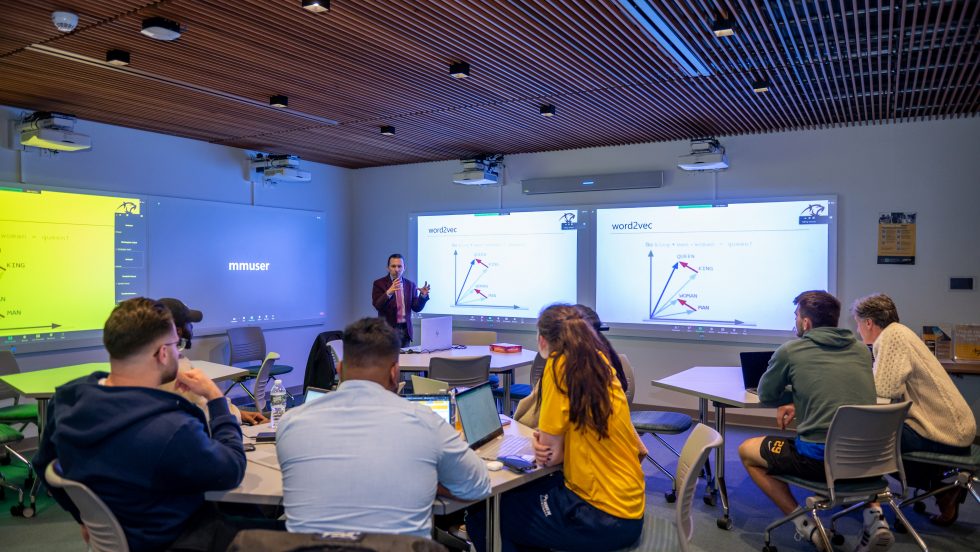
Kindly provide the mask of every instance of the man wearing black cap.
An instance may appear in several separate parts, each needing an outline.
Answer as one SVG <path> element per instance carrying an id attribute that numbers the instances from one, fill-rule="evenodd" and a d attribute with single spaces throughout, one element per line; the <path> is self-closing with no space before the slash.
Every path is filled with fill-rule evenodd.
<path id="1" fill-rule="evenodd" d="M 165 305 L 171 312 L 182 349 L 190 349 L 193 335 L 193 323 L 200 323 L 203 319 L 203 313 L 199 310 L 189 309 L 181 300 L 174 298 L 163 298 L 158 301 Z M 243 423 L 249 425 L 257 425 L 269 421 L 259 412 L 241 411 L 232 404 L 229 399 L 228 403 L 230 411 Z M 179 393 L 193 403 L 203 408 L 207 401 L 200 397 L 190 395 L 186 393 Z M 190 360 L 181 353 L 180 360 L 180 370 L 185 371 L 192 368 Z M 172 384 L 165 384 L 164 389 L 175 392 Z"/>

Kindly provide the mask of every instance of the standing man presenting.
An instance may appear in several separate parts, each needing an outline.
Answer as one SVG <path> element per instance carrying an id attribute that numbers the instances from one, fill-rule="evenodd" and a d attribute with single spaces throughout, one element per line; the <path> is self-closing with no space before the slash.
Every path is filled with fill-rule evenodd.
<path id="1" fill-rule="evenodd" d="M 388 261 L 388 275 L 374 281 L 372 292 L 372 303 L 378 313 L 378 317 L 384 318 L 396 331 L 400 339 L 401 347 L 407 347 L 412 342 L 413 332 L 411 318 L 413 312 L 421 312 L 429 298 L 430 287 L 427 281 L 423 287 L 418 287 L 415 283 L 402 276 L 405 269 L 404 259 L 401 254 L 396 253 L 389 256 Z"/>

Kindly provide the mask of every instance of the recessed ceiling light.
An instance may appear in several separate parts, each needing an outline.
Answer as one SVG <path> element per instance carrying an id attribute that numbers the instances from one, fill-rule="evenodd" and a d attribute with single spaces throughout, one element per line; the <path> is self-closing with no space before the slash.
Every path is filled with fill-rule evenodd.
<path id="1" fill-rule="evenodd" d="M 465 62 L 455 62 L 450 65 L 450 77 L 458 79 L 466 78 L 469 76 L 470 68 L 469 64 Z"/>
<path id="2" fill-rule="evenodd" d="M 311 12 L 317 13 L 330 12 L 330 0 L 302 0 L 302 7 L 307 10 Z"/>
<path id="3" fill-rule="evenodd" d="M 395 127 L 391 126 L 381 126 L 380 129 L 380 134 L 384 135 L 385 136 L 391 136 L 395 135 Z"/>
<path id="4" fill-rule="evenodd" d="M 130 54 L 129 52 L 117 49 L 113 49 L 106 52 L 106 62 L 112 65 L 119 66 L 125 66 L 130 64 Z"/>
<path id="5" fill-rule="evenodd" d="M 555 106 L 552 104 L 544 104 L 539 107 L 539 112 L 541 116 L 546 117 L 551 117 L 555 116 L 556 110 Z"/>
<path id="6" fill-rule="evenodd" d="M 734 27 L 734 19 L 730 16 L 726 10 L 715 11 L 715 18 L 711 26 L 712 31 L 716 37 L 726 37 L 734 34 L 733 25 Z"/>
<path id="7" fill-rule="evenodd" d="M 172 41 L 177 39 L 181 36 L 180 25 L 175 21 L 156 16 L 148 18 L 143 20 L 141 33 L 153 39 L 165 41 Z"/>
<path id="8" fill-rule="evenodd" d="M 768 92 L 771 85 L 769 80 L 765 77 L 757 77 L 753 79 L 752 85 L 753 91 L 757 93 L 761 93 Z"/>
<path id="9" fill-rule="evenodd" d="M 270 106 L 278 108 L 284 108 L 288 107 L 288 97 L 284 95 L 274 95 L 270 97 L 269 104 Z"/>

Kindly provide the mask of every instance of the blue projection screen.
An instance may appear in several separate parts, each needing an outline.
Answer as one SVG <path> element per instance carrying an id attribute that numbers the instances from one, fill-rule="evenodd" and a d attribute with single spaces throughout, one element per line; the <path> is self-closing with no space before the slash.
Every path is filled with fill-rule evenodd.
<path id="1" fill-rule="evenodd" d="M 320 212 L 170 198 L 151 198 L 144 205 L 149 228 L 148 248 L 150 253 L 148 287 L 150 297 L 178 297 L 190 307 L 204 311 L 204 320 L 195 327 L 204 331 L 240 325 L 260 324 L 268 327 L 322 323 L 325 316 L 326 295 L 325 276 L 327 251 L 325 221 Z"/>
<path id="2" fill-rule="evenodd" d="M 596 308 L 605 322 L 626 328 L 706 336 L 790 336 L 794 328 L 794 297 L 804 290 L 835 290 L 836 198 L 822 197 L 804 199 L 674 205 L 596 210 Z"/>

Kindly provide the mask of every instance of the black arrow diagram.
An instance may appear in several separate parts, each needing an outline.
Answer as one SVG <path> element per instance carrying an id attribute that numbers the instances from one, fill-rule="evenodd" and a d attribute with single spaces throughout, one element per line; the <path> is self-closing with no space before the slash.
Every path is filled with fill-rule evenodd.
<path id="1" fill-rule="evenodd" d="M 49 325 L 34 326 L 24 327 L 4 328 L 0 328 L 0 331 L 11 331 L 15 330 L 36 329 L 54 329 L 59 327 L 62 325 L 54 323 L 52 323 Z"/>

